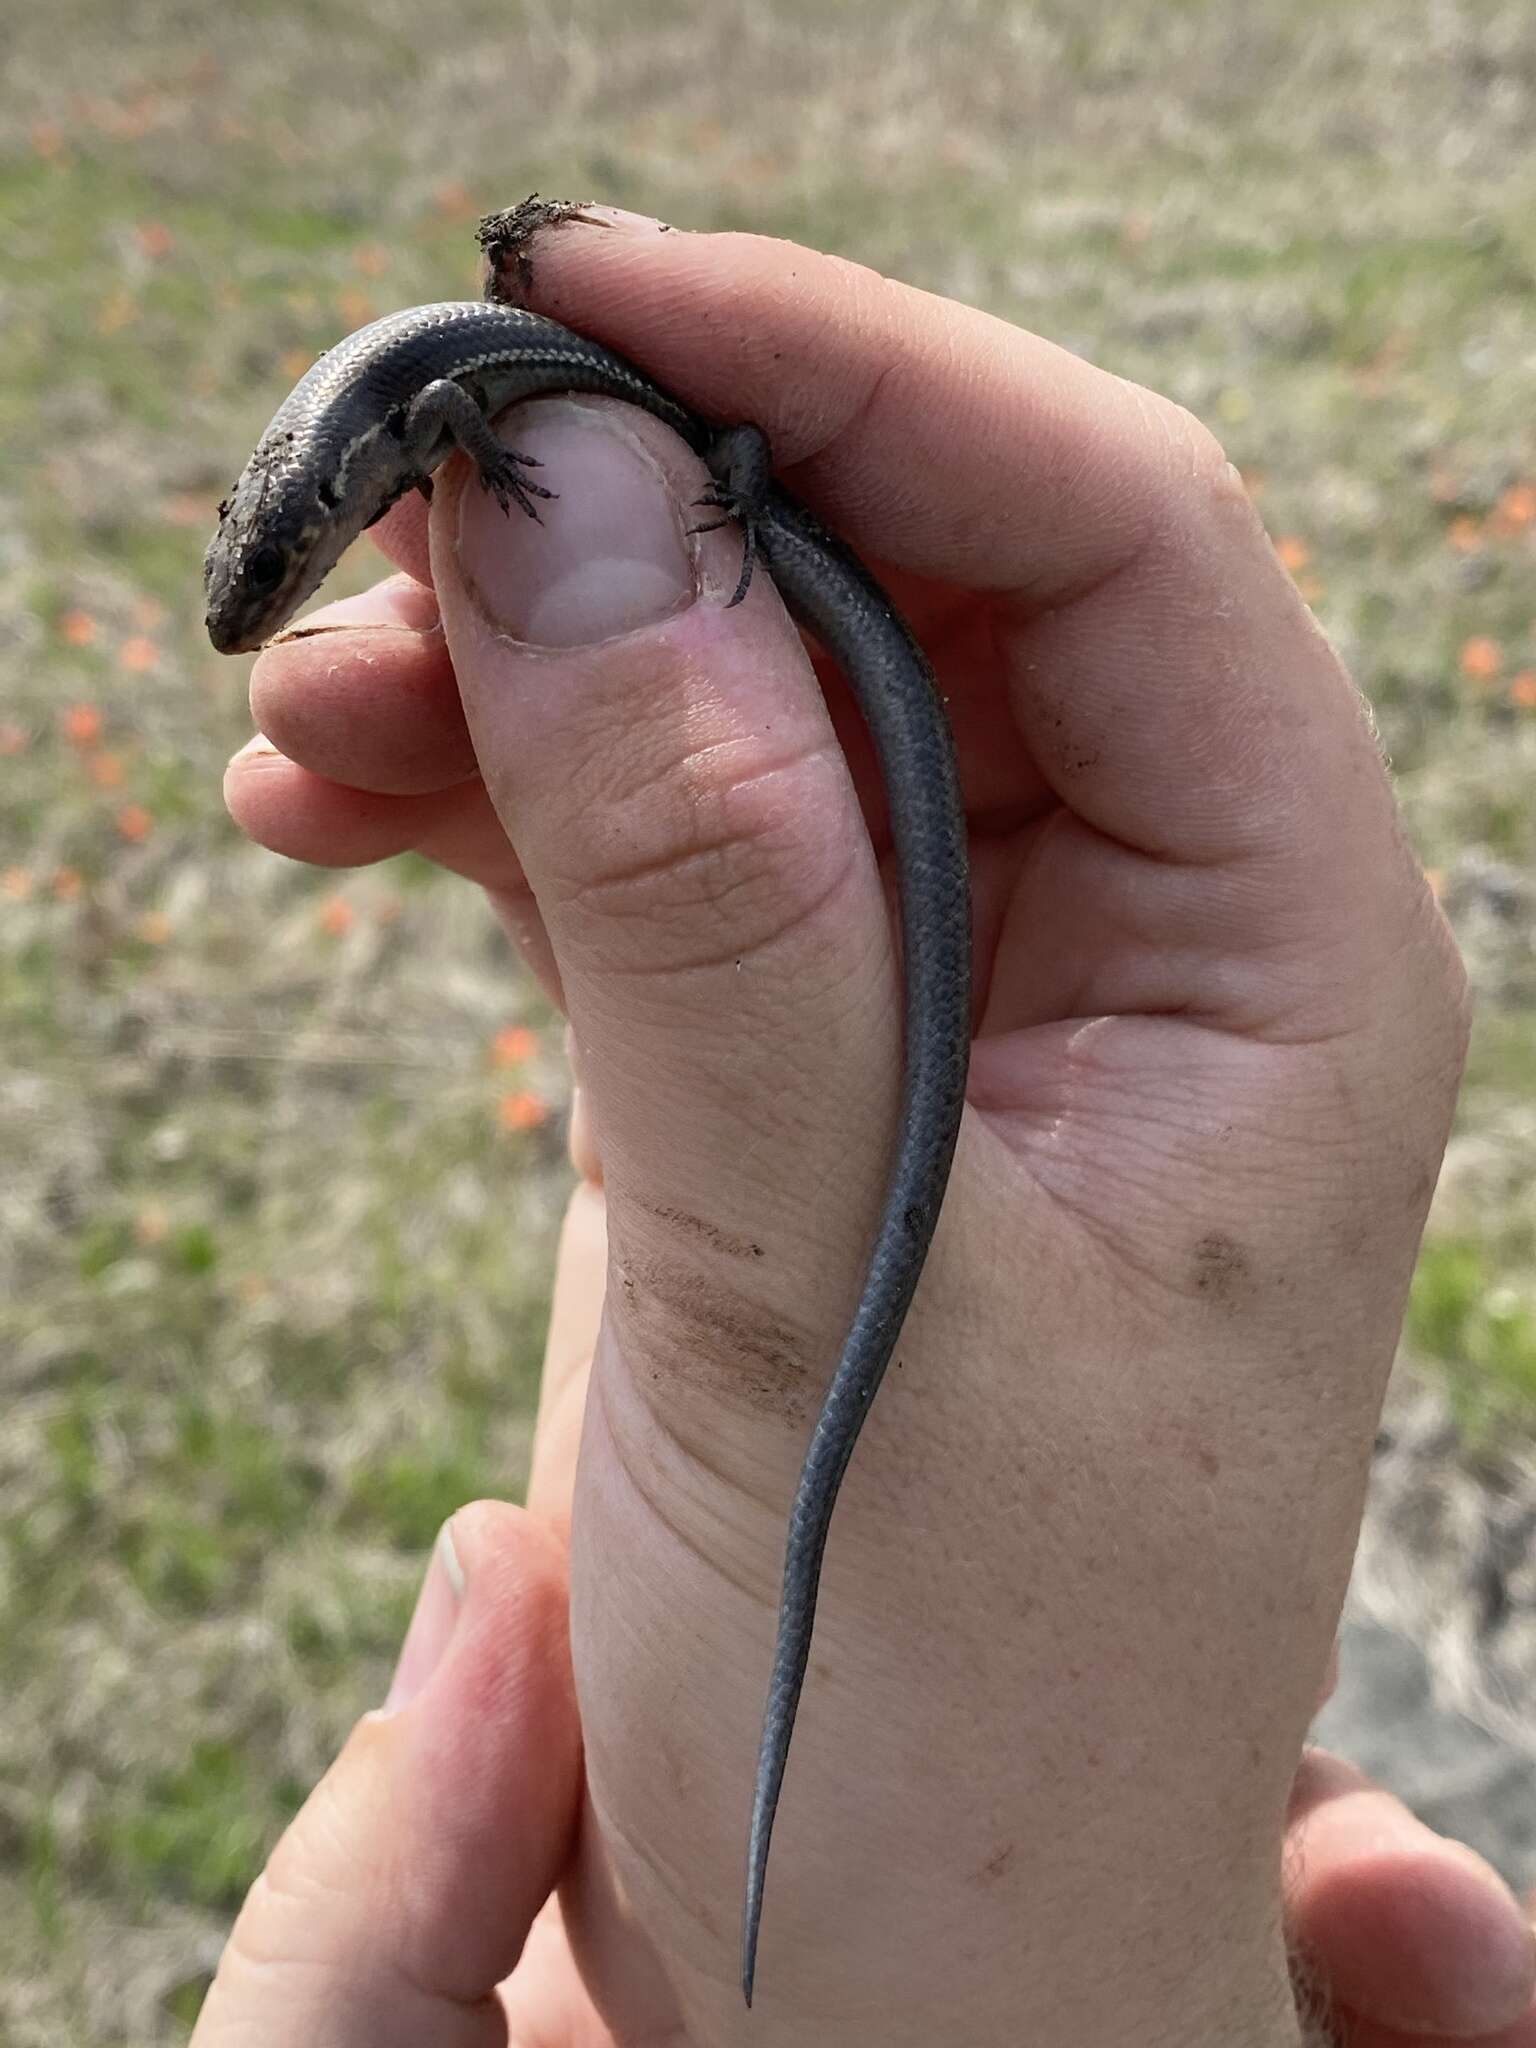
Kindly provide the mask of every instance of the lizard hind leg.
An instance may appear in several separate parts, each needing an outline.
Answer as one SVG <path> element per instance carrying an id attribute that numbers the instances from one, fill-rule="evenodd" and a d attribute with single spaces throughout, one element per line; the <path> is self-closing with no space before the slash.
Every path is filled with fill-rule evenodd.
<path id="1" fill-rule="evenodd" d="M 743 560 L 737 586 L 727 608 L 740 604 L 750 586 L 758 555 L 758 528 L 771 480 L 771 453 L 766 435 L 756 425 L 744 424 L 718 431 L 704 456 L 713 480 L 695 504 L 698 508 L 722 512 L 721 518 L 694 526 L 692 533 L 712 532 L 734 521 L 742 526 Z"/>

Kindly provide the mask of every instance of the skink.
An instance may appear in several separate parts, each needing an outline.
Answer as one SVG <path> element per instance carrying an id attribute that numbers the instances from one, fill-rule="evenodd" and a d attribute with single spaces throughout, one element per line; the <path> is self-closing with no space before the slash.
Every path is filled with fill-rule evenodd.
<path id="1" fill-rule="evenodd" d="M 220 652 L 251 651 L 279 630 L 319 585 L 351 541 L 409 489 L 430 490 L 431 472 L 459 447 L 473 460 L 484 488 L 531 514 L 554 494 L 494 434 L 489 421 L 511 404 L 538 395 L 578 390 L 625 400 L 665 422 L 703 459 L 715 481 L 706 501 L 744 528 L 743 594 L 755 556 L 767 566 L 788 609 L 842 666 L 869 729 L 887 792 L 899 899 L 905 993 L 905 1083 L 887 1190 L 861 1297 L 812 1434 L 790 1513 L 778 1627 L 754 1787 L 742 1936 L 742 1990 L 750 2007 L 770 1840 L 812 1638 L 822 1558 L 836 1497 L 869 1406 L 890 1361 L 934 1233 L 960 1124 L 970 1041 L 970 912 L 965 825 L 950 733 L 929 665 L 914 637 L 860 559 L 771 477 L 765 439 L 754 427 L 713 428 L 619 356 L 549 320 L 507 303 L 465 301 L 427 305 L 389 315 L 354 333 L 315 362 L 274 416 L 225 504 L 205 561 L 208 634 Z"/>

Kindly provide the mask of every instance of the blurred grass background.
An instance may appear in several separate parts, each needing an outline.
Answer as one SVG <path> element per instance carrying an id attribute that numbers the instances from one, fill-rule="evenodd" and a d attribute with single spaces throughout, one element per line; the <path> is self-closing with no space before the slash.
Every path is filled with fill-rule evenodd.
<path id="1" fill-rule="evenodd" d="M 1410 1311 L 1410 1346 L 1444 1371 L 1469 1432 L 1531 1431 L 1536 1409 L 1536 625 L 1536 18 L 1522 0 L 1255 0 L 1241 8 L 1192 0 L 776 0 L 709 6 L 520 0 L 280 0 L 239 11 L 178 0 L 29 0 L 0 26 L 0 1472 L 0 2042 L 138 2045 L 183 2039 L 230 1914 L 274 1835 L 363 1708 L 380 1700 L 432 1533 L 461 1500 L 521 1486 L 551 1238 L 563 1194 L 558 1036 L 472 893 L 410 858 L 346 878 L 296 870 L 241 843 L 219 807 L 221 767 L 249 732 L 241 674 L 201 639 L 199 563 L 216 501 L 280 397 L 318 349 L 382 310 L 474 290 L 474 217 L 529 190 L 599 197 L 698 227 L 747 227 L 817 243 L 1023 322 L 1190 405 L 1226 439 L 1296 579 L 1373 702 L 1415 840 L 1459 929 L 1480 999 L 1471 1077 Z"/>

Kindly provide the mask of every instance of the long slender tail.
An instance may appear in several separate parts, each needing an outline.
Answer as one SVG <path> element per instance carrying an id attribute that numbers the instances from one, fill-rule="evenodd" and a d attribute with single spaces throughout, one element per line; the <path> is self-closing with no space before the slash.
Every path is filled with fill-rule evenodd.
<path id="1" fill-rule="evenodd" d="M 936 1224 L 954 1145 L 958 1113 L 950 1098 L 954 1077 L 946 1076 L 949 1086 L 925 1088 L 918 1113 L 904 1118 L 905 1135 L 859 1309 L 809 1444 L 789 1521 L 778 1629 L 754 1787 L 743 1926 L 742 1985 L 747 2006 L 752 2004 L 758 1938 L 771 1836 L 812 1640 L 823 1554 L 839 1489 L 871 1402 L 891 1358 Z M 965 1061 L 961 1056 L 958 1088 L 963 1095 Z"/>
<path id="2" fill-rule="evenodd" d="M 778 1630 L 755 1779 L 743 1924 L 742 1983 L 746 2006 L 752 2005 L 758 1937 L 772 1832 L 812 1639 L 821 1565 L 836 1495 L 874 1386 L 870 1383 L 854 1409 L 850 1400 L 839 1405 L 829 1424 L 830 1399 L 822 1413 L 800 1479 L 789 1526 Z"/>
<path id="3" fill-rule="evenodd" d="M 758 531 L 763 555 L 791 612 L 813 631 L 843 669 L 873 739 L 887 794 L 900 909 L 905 1000 L 905 1076 L 893 1165 L 864 1289 L 809 1444 L 790 1517 L 778 1630 L 754 1788 L 742 1940 L 742 1988 L 751 2006 L 770 1840 L 811 1645 L 822 1559 L 838 1491 L 871 1402 L 891 1359 L 938 1221 L 963 1109 L 970 1040 L 970 911 L 965 819 L 947 719 L 925 655 L 865 565 L 785 492 L 773 486 Z"/>

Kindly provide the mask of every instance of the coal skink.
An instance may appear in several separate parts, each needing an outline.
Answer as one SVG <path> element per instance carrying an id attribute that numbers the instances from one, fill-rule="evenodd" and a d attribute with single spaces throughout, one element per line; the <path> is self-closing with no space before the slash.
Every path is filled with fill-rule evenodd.
<path id="1" fill-rule="evenodd" d="M 316 589 L 351 541 L 408 490 L 430 491 L 431 472 L 458 448 L 471 458 L 487 491 L 533 515 L 554 493 L 492 432 L 491 419 L 516 401 L 558 392 L 594 392 L 633 404 L 670 426 L 704 461 L 714 481 L 704 502 L 743 527 L 742 596 L 756 559 L 766 565 L 788 609 L 841 665 L 872 736 L 887 794 L 899 899 L 905 993 L 905 1078 L 889 1182 L 861 1297 L 812 1434 L 790 1513 L 779 1620 L 753 1795 L 742 1938 L 742 1989 L 750 2006 L 770 1839 L 812 1638 L 822 1557 L 838 1490 L 868 1409 L 891 1358 L 935 1229 L 960 1124 L 970 1041 L 970 917 L 966 833 L 951 736 L 929 664 L 911 632 L 859 558 L 770 476 L 766 440 L 754 427 L 712 427 L 619 356 L 547 319 L 508 303 L 472 301 L 425 305 L 377 319 L 322 355 L 279 408 L 221 511 L 205 564 L 208 634 L 220 652 L 251 651 L 277 632 Z"/>

